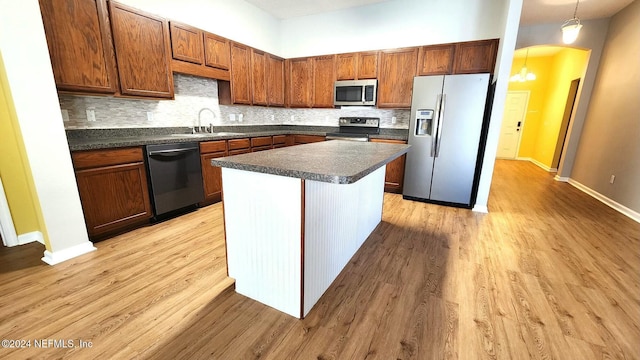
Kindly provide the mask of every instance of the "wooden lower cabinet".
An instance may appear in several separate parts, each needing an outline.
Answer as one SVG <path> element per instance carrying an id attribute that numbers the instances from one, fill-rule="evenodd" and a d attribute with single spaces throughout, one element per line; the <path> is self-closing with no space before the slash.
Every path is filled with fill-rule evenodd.
<path id="1" fill-rule="evenodd" d="M 325 136 L 311 135 L 294 135 L 293 145 L 297 145 L 309 143 L 325 141 Z"/>
<path id="2" fill-rule="evenodd" d="M 205 200 L 199 205 L 205 205 L 221 201 L 222 197 L 222 185 L 221 168 L 212 166 L 211 163 L 211 159 L 227 156 L 228 154 L 226 140 L 221 140 L 217 141 L 200 142 L 200 153 L 204 192 Z"/>
<path id="3" fill-rule="evenodd" d="M 404 176 L 406 155 L 402 155 L 402 156 L 387 164 L 385 176 L 385 191 L 393 193 L 402 193 L 403 187 Z M 379 139 L 371 139 L 372 142 L 377 142 L 397 144 L 405 144 L 408 142 L 401 140 Z"/>
<path id="4" fill-rule="evenodd" d="M 153 216 L 149 197 L 146 170 L 144 165 L 142 147 L 110 150 L 98 150 L 75 152 L 72 155 L 79 192 L 89 236 L 94 237 L 117 232 L 141 223 L 147 222 Z"/>

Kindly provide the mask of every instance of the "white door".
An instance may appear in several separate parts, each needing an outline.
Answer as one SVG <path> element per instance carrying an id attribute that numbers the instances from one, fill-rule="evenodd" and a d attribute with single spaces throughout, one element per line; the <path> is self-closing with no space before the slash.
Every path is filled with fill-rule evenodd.
<path id="1" fill-rule="evenodd" d="M 515 159 L 517 154 L 527 109 L 529 95 L 529 91 L 509 91 L 506 98 L 504 115 L 502 124 L 497 153 L 496 157 L 506 159 Z"/>

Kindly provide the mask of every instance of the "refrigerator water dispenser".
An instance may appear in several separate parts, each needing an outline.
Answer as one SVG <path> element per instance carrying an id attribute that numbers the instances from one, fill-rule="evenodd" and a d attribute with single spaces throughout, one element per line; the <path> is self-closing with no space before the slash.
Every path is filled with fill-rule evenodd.
<path id="1" fill-rule="evenodd" d="M 433 116 L 434 110 L 430 109 L 418 109 L 416 112 L 416 120 L 415 135 L 432 135 L 433 124 Z"/>

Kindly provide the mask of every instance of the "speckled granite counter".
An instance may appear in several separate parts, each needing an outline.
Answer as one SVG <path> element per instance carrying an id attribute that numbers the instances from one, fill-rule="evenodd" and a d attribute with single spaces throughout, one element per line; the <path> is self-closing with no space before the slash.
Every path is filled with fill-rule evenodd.
<path id="1" fill-rule="evenodd" d="M 331 141 L 321 142 L 276 149 L 268 151 L 245 154 L 228 157 L 211 159 L 212 165 L 243 170 L 339 184 L 348 184 L 353 183 L 408 151 L 409 145 L 335 140 Z"/>
<path id="2" fill-rule="evenodd" d="M 214 129 L 215 134 L 202 134 L 192 135 L 189 128 L 142 128 L 120 129 L 88 129 L 66 130 L 69 146 L 71 151 L 87 150 L 139 146 L 152 144 L 175 143 L 190 141 L 207 141 L 251 137 L 293 134 L 325 136 L 329 132 L 338 132 L 338 127 L 282 125 L 269 125 L 265 126 L 219 126 Z M 380 129 L 380 134 L 371 136 L 371 138 L 406 140 L 408 136 L 406 129 Z"/>

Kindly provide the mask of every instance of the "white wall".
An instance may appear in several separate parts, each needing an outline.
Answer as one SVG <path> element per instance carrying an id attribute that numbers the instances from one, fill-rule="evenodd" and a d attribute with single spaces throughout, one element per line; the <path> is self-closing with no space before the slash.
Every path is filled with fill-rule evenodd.
<path id="1" fill-rule="evenodd" d="M 0 47 L 0 52 L 3 58 L 6 72 L 37 193 L 40 203 L 49 239 L 48 251 L 54 254 L 71 249 L 93 250 L 88 238 L 61 115 L 39 7 L 38 0 L 0 0 Z"/>
<path id="2" fill-rule="evenodd" d="M 393 0 L 366 6 L 283 20 L 280 31 L 281 50 L 286 58 L 357 51 L 397 48 L 411 46 L 495 38 L 502 37 L 502 5 L 504 1 L 424 0 Z"/>
<path id="3" fill-rule="evenodd" d="M 603 52 L 579 145 L 576 154 L 575 164 L 571 173 L 571 179 L 612 200 L 640 214 L 640 128 L 640 1 L 635 1 L 611 18 L 606 44 Z M 610 184 L 610 175 L 616 175 L 615 183 Z"/>
<path id="4" fill-rule="evenodd" d="M 512 61 L 514 53 L 516 40 L 523 0 L 508 0 L 503 5 L 503 14 L 494 20 L 500 19 L 501 33 L 501 39 L 498 51 L 495 75 L 497 80 L 486 145 L 479 185 L 474 211 L 484 212 L 488 211 L 488 199 L 490 190 L 498 144 L 507 93 Z"/>
<path id="5" fill-rule="evenodd" d="M 279 20 L 244 0 L 117 0 L 120 2 L 166 18 L 170 20 L 176 20 L 253 47 L 281 56 L 281 50 L 279 46 L 279 33 L 280 25 Z"/>
<path id="6" fill-rule="evenodd" d="M 583 27 L 576 42 L 571 45 L 579 48 L 592 50 L 584 77 L 581 82 L 576 107 L 570 123 L 558 170 L 557 176 L 561 178 L 568 178 L 571 174 L 587 112 L 602 52 L 605 42 L 609 25 L 609 19 L 582 20 Z M 561 27 L 562 23 L 552 23 L 539 25 L 523 26 L 519 30 L 516 48 L 521 48 L 538 45 L 553 45 L 566 46 L 562 42 Z"/>

